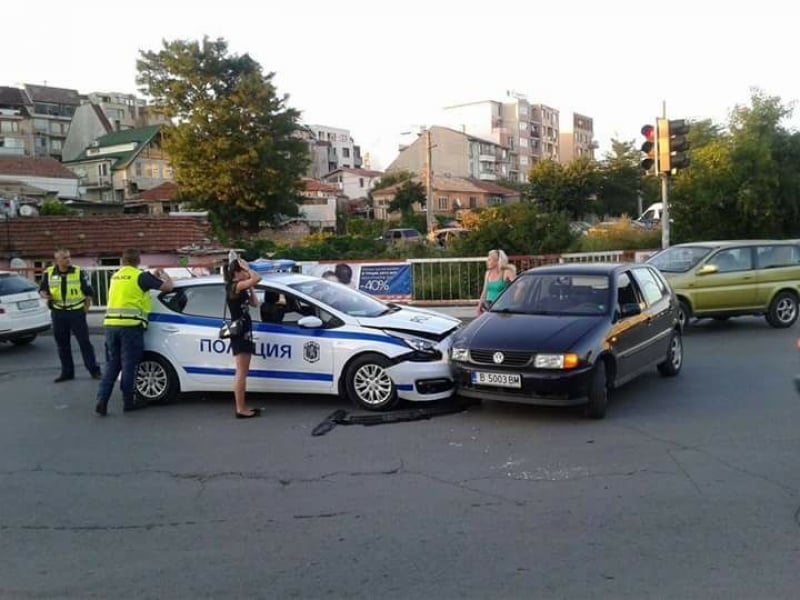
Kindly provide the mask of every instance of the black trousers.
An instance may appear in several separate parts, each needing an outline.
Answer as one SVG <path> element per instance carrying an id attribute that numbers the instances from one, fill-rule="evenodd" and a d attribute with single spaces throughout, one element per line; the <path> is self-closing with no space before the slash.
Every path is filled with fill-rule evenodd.
<path id="1" fill-rule="evenodd" d="M 74 377 L 74 367 L 71 344 L 71 338 L 73 334 L 78 342 L 84 364 L 89 372 L 93 374 L 100 371 L 96 358 L 95 352 L 90 340 L 85 310 L 51 310 L 54 337 L 57 345 L 59 357 L 61 364 L 61 375 L 67 377 Z"/>

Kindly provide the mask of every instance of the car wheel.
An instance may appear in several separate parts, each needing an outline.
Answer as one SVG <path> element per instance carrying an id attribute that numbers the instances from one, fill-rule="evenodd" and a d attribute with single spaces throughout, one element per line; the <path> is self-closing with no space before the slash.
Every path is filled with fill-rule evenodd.
<path id="1" fill-rule="evenodd" d="M 12 344 L 19 346 L 27 345 L 33 341 L 38 336 L 35 334 L 30 334 L 32 335 L 21 336 L 14 338 L 10 340 Z"/>
<path id="2" fill-rule="evenodd" d="M 684 300 L 679 300 L 679 306 L 678 317 L 682 330 L 686 330 L 689 326 L 691 318 L 691 309 L 688 303 Z"/>
<path id="3" fill-rule="evenodd" d="M 773 327 L 778 328 L 786 328 L 791 326 L 798 319 L 798 300 L 796 296 L 790 292 L 784 291 L 776 295 L 770 304 L 766 317 L 767 322 Z"/>
<path id="4" fill-rule="evenodd" d="M 585 413 L 587 417 L 595 419 L 601 419 L 605 417 L 608 403 L 608 393 L 607 376 L 605 362 L 600 360 L 596 365 L 592 373 L 588 391 L 588 402 L 585 409 Z"/>
<path id="5" fill-rule="evenodd" d="M 657 369 L 662 376 L 675 376 L 680 372 L 683 361 L 683 354 L 682 337 L 679 331 L 673 331 L 671 335 L 665 361 L 657 365 Z"/>
<path id="6" fill-rule="evenodd" d="M 166 359 L 158 355 L 146 352 L 138 366 L 136 378 L 136 397 L 150 404 L 165 404 L 175 400 L 180 390 L 180 386 L 178 378 L 173 368 Z"/>
<path id="7" fill-rule="evenodd" d="M 387 371 L 391 363 L 386 357 L 376 354 L 365 354 L 354 359 L 348 367 L 345 376 L 345 386 L 348 397 L 358 406 L 365 409 L 377 411 L 390 409 L 396 405 L 398 401 L 397 389 Z"/>

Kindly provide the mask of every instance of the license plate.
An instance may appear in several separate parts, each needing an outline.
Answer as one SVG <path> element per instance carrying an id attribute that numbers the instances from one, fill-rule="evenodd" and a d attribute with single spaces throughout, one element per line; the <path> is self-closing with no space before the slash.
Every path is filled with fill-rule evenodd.
<path id="1" fill-rule="evenodd" d="M 28 310 L 40 307 L 39 306 L 39 299 L 29 299 L 31 300 L 26 300 L 18 302 L 17 305 L 19 310 Z"/>
<path id="2" fill-rule="evenodd" d="M 472 383 L 478 385 L 484 385 L 508 388 L 521 388 L 521 375 L 517 374 L 482 372 L 472 372 Z"/>

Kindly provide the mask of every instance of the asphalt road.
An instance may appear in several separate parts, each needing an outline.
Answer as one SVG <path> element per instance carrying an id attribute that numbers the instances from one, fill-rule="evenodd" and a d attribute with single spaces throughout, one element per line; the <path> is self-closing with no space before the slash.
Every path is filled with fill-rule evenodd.
<path id="1" fill-rule="evenodd" d="M 489 403 L 430 420 L 375 426 L 338 426 L 324 436 L 311 437 L 311 430 L 335 408 L 350 408 L 337 398 L 263 396 L 252 400 L 267 407 L 263 419 L 235 421 L 231 396 L 189 397 L 175 404 L 122 415 L 118 393 L 105 420 L 92 415 L 97 383 L 80 370 L 75 381 L 53 385 L 58 363 L 52 337 L 43 336 L 29 347 L 0 346 L 0 598 L 637 598 L 796 598 L 800 587 L 800 406 L 791 382 L 800 365 L 800 354 L 793 345 L 800 329 L 777 330 L 754 318 L 696 326 L 685 338 L 686 364 L 678 378 L 662 379 L 654 372 L 616 392 L 605 421 L 584 420 L 578 411 Z"/>

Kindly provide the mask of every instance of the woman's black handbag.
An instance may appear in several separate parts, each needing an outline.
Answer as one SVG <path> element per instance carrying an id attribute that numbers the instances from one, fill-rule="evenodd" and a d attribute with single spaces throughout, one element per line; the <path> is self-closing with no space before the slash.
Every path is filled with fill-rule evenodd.
<path id="1" fill-rule="evenodd" d="M 226 295 L 223 312 L 223 321 L 218 334 L 219 339 L 226 339 L 235 336 L 241 335 L 244 326 L 243 319 L 240 318 L 235 320 L 226 320 L 227 308 L 227 290 Z"/>

